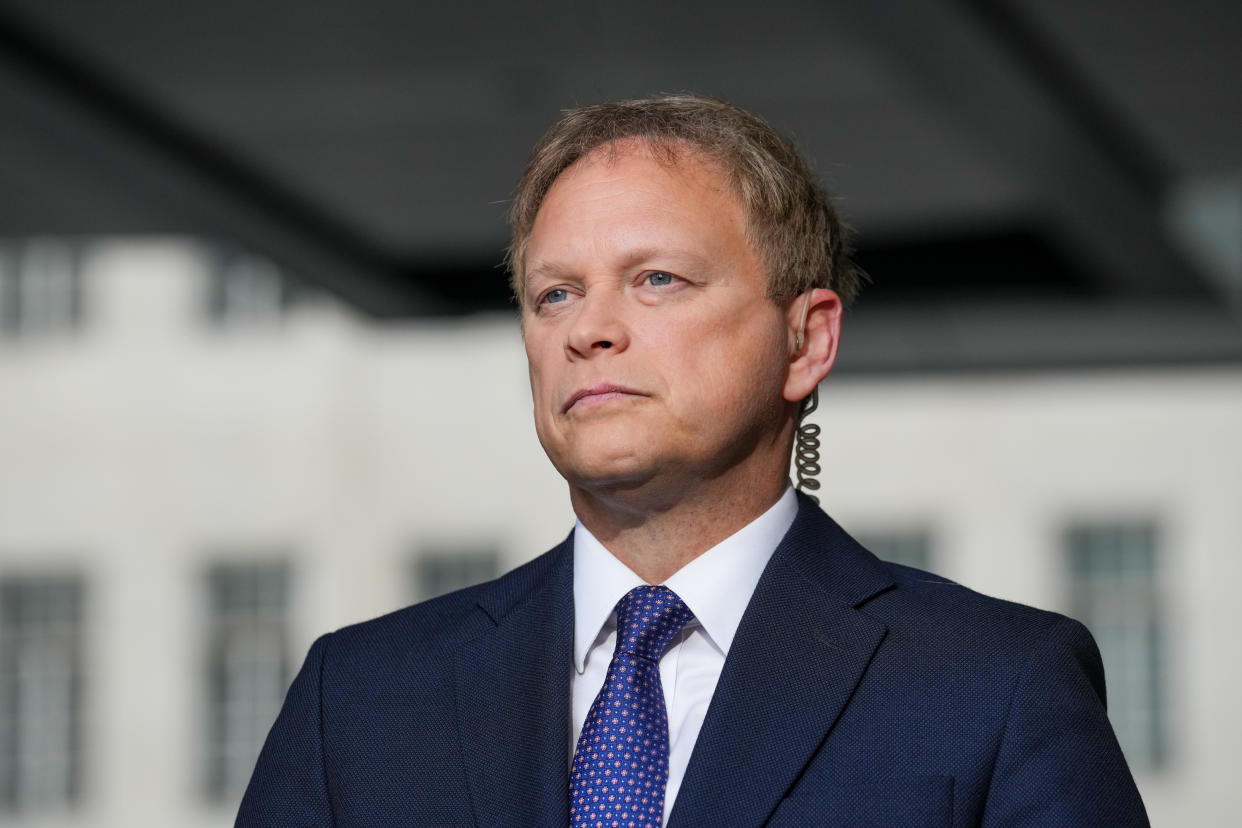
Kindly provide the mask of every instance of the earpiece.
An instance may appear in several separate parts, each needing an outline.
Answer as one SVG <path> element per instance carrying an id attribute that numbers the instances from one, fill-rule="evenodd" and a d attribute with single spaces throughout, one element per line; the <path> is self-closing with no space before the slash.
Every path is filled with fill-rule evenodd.
<path id="1" fill-rule="evenodd" d="M 800 351 L 804 342 L 805 330 L 809 312 L 809 305 L 811 296 L 809 290 L 805 297 L 804 305 L 799 329 L 796 336 L 795 347 L 795 351 Z"/>

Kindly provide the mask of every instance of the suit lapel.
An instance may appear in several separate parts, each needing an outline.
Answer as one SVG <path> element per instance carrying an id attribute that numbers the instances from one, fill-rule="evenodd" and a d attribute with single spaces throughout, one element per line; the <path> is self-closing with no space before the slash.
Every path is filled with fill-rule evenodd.
<path id="1" fill-rule="evenodd" d="M 843 710 L 886 632 L 885 625 L 854 608 L 893 583 L 882 567 L 815 506 L 804 500 L 797 519 L 767 566 L 738 628 L 669 821 L 670 828 L 698 825 L 759 825 L 765 822 L 815 752 Z"/>
<path id="2" fill-rule="evenodd" d="M 504 592 L 504 579 L 480 603 L 480 609 L 491 618 L 495 625 L 465 645 L 455 665 L 459 733 L 477 825 L 568 824 L 568 744 L 570 728 L 569 672 L 572 664 L 573 608 L 571 543 L 567 541 L 551 553 L 549 571 L 528 590 L 514 597 Z"/>

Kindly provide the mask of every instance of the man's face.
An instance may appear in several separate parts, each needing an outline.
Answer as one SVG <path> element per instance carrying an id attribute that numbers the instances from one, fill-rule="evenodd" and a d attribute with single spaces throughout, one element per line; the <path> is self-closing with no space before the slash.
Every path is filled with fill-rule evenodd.
<path id="1" fill-rule="evenodd" d="M 747 239 L 744 210 L 714 163 L 691 151 L 683 151 L 674 165 L 657 162 L 640 143 L 627 143 L 616 154 L 599 150 L 574 164 L 553 183 L 537 215 L 527 249 L 523 320 L 538 437 L 553 463 L 573 487 L 630 488 L 659 482 L 683 487 L 727 474 L 746 475 L 757 455 L 788 458 L 781 432 L 790 408 L 782 396 L 791 349 L 787 313 L 766 297 L 764 267 Z"/>

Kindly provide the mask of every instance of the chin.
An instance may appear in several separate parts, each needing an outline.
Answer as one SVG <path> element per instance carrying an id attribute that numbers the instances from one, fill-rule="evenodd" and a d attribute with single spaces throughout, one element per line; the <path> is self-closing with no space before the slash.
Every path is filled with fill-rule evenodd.
<path id="1" fill-rule="evenodd" d="M 566 450 L 555 456 L 549 452 L 558 471 L 571 485 L 590 490 L 642 485 L 654 475 L 655 464 L 646 453 L 638 451 L 634 445 L 611 440 L 591 445 L 576 444 L 572 450 Z"/>
<path id="2" fill-rule="evenodd" d="M 625 456 L 577 457 L 563 468 L 562 473 L 571 483 L 588 489 L 626 485 L 639 485 L 653 475 L 650 465 L 631 454 Z"/>

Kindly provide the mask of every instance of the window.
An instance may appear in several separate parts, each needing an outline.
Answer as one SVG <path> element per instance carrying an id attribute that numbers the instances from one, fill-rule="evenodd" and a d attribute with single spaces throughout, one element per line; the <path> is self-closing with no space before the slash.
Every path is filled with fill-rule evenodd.
<path id="1" fill-rule="evenodd" d="M 207 677 L 209 694 L 208 723 L 207 792 L 212 800 L 231 803 L 245 788 L 265 738 L 278 713 L 291 678 L 288 640 L 289 574 L 284 564 L 216 566 L 208 574 L 209 630 Z"/>
<path id="2" fill-rule="evenodd" d="M 48 576 L 0 578 L 0 811 L 9 813 L 64 810 L 79 802 L 82 784 L 81 756 L 83 668 L 82 645 L 82 582 L 75 576 Z"/>
<path id="3" fill-rule="evenodd" d="M 425 550 L 416 560 L 414 567 L 414 594 L 418 600 L 424 600 L 496 578 L 499 573 L 499 555 L 493 550 L 467 549 L 440 549 Z"/>
<path id="4" fill-rule="evenodd" d="M 297 297 L 298 292 L 293 284 L 274 263 L 256 256 L 233 252 L 219 252 L 213 259 L 208 285 L 207 308 L 209 319 L 218 324 L 242 327 L 261 327 L 278 321 Z"/>
<path id="5" fill-rule="evenodd" d="M 72 331 L 78 327 L 81 317 L 81 281 L 76 250 L 71 244 L 53 239 L 36 239 L 25 242 L 0 245 L 0 333 L 16 336 L 38 336 Z"/>
<path id="6" fill-rule="evenodd" d="M 862 533 L 857 538 L 862 545 L 881 559 L 890 562 L 925 570 L 931 568 L 932 560 L 930 534 L 924 531 L 902 531 L 886 532 Z"/>
<path id="7" fill-rule="evenodd" d="M 1150 523 L 1075 526 L 1067 534 L 1068 567 L 1071 579 L 1071 614 L 1088 625 L 1100 648 L 1106 673 L 1110 719 L 1129 762 L 1136 767 L 1155 768 L 1163 763 L 1167 752 L 1162 670 L 1164 648 L 1156 532 Z"/>

